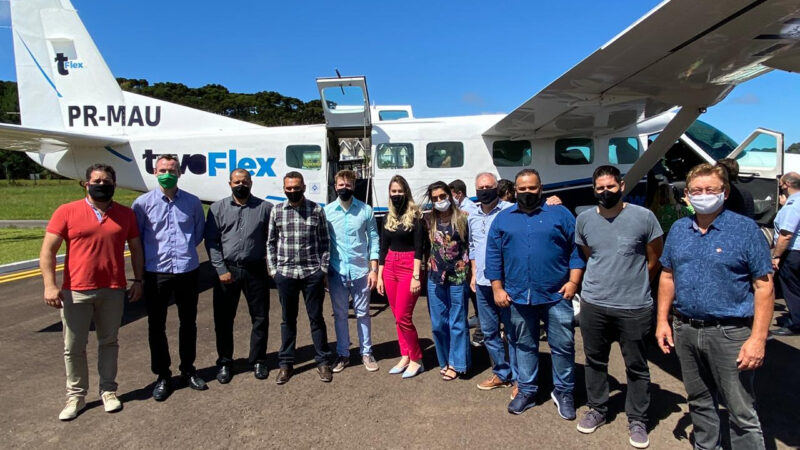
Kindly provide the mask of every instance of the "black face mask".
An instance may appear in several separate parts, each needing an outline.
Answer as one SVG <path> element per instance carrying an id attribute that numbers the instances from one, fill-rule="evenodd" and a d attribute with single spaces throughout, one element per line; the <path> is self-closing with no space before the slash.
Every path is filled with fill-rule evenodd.
<path id="1" fill-rule="evenodd" d="M 534 193 L 532 192 L 518 192 L 516 195 L 517 203 L 521 209 L 531 211 L 538 207 L 541 199 L 541 192 Z"/>
<path id="2" fill-rule="evenodd" d="M 498 192 L 496 188 L 492 189 L 481 189 L 477 190 L 477 198 L 481 204 L 490 204 L 495 201 L 498 197 Z"/>
<path id="3" fill-rule="evenodd" d="M 89 196 L 94 200 L 100 202 L 106 202 L 111 200 L 113 196 L 115 190 L 115 186 L 111 184 L 88 184 L 88 190 Z"/>
<path id="4" fill-rule="evenodd" d="M 622 197 L 622 190 L 617 190 L 616 192 L 608 190 L 606 190 L 600 193 L 595 192 L 594 195 L 598 202 L 600 206 L 607 209 L 611 209 L 618 204 Z"/>
<path id="5" fill-rule="evenodd" d="M 405 212 L 407 205 L 407 200 L 405 195 L 391 195 L 390 198 L 395 209 L 398 214 L 402 214 Z"/>
<path id="6" fill-rule="evenodd" d="M 291 192 L 285 191 L 285 194 L 288 200 L 292 203 L 296 203 L 300 201 L 303 197 L 304 193 L 304 191 L 295 191 Z"/>
<path id="7" fill-rule="evenodd" d="M 250 186 L 242 185 L 238 185 L 231 188 L 234 196 L 239 199 L 245 199 L 249 198 L 251 189 Z"/>
<path id="8" fill-rule="evenodd" d="M 336 192 L 338 196 L 341 200 L 346 202 L 350 200 L 352 197 L 354 193 L 353 189 L 343 188 L 342 189 L 338 189 Z"/>

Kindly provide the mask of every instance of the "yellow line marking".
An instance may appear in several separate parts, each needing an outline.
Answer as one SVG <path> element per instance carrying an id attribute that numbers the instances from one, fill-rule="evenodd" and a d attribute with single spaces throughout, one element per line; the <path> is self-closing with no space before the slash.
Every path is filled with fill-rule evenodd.
<path id="1" fill-rule="evenodd" d="M 34 277 L 37 277 L 41 275 L 41 270 L 38 268 L 32 269 L 8 274 L 0 276 L 0 284 L 11 282 Z M 62 271 L 64 268 L 64 264 L 62 263 L 56 265 L 56 272 Z M 124 255 L 125 257 L 130 256 L 130 252 L 125 250 Z"/>

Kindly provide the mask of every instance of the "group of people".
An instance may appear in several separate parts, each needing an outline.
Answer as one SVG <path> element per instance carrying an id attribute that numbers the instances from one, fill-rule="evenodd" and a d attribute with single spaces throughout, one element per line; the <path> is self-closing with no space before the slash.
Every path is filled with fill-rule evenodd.
<path id="1" fill-rule="evenodd" d="M 356 174 L 345 169 L 335 175 L 336 200 L 323 207 L 305 198 L 303 175 L 291 171 L 282 178 L 286 201 L 273 205 L 251 195 L 251 173 L 239 168 L 230 173 L 231 195 L 212 204 L 205 218 L 199 198 L 176 187 L 181 173 L 176 158 L 161 154 L 155 165 L 159 188 L 139 196 L 130 209 L 113 202 L 115 171 L 98 163 L 86 169 L 86 198 L 58 207 L 48 225 L 41 256 L 46 303 L 60 309 L 64 326 L 67 402 L 59 417 L 70 421 L 84 407 L 88 384 L 86 349 L 90 321 L 96 322 L 101 399 L 107 412 L 122 408 L 116 394 L 117 340 L 126 289 L 123 251 L 127 242 L 135 277 L 126 295 L 133 302 L 144 296 L 147 307 L 152 371 L 157 377 L 152 397 L 163 402 L 173 389 L 165 325 L 168 302 L 174 297 L 179 317 L 179 371 L 190 388 L 208 389 L 195 370 L 199 262 L 196 248 L 203 240 L 216 275 L 213 297 L 219 383 L 228 383 L 233 375 L 233 325 L 241 292 L 247 300 L 252 325 L 249 358 L 256 379 L 268 377 L 266 362 L 270 276 L 275 281 L 282 309 L 278 385 L 288 382 L 293 374 L 300 292 L 308 315 L 319 378 L 326 383 L 351 363 L 348 315 L 351 300 L 356 319 L 361 363 L 368 372 L 380 370 L 372 351 L 369 299 L 373 289 L 386 296 L 395 319 L 400 357 L 388 372 L 408 379 L 423 372 L 423 352 L 413 320 L 414 309 L 425 282 L 437 360 L 443 381 L 455 380 L 471 369 L 468 303 L 473 292 L 484 344 L 492 361 L 492 374 L 478 385 L 478 389 L 513 388 L 507 412 L 520 414 L 537 404 L 540 328 L 543 323 L 552 360 L 553 400 L 557 413 L 567 421 L 575 418 L 575 328 L 573 298 L 580 292 L 580 322 L 584 350 L 587 407 L 576 429 L 589 434 L 606 422 L 609 392 L 608 367 L 611 344 L 619 341 L 627 377 L 626 408 L 629 444 L 637 448 L 648 447 L 649 371 L 646 348 L 654 335 L 663 353 L 678 353 L 693 422 L 696 449 L 720 446 L 719 402 L 728 408 L 733 448 L 763 448 L 764 442 L 755 408 L 752 371 L 762 365 L 774 299 L 772 272 L 787 267 L 785 284 L 799 286 L 800 245 L 795 240 L 800 210 L 779 214 L 776 224 L 777 243 L 772 263 L 768 243 L 753 220 L 727 210 L 723 205 L 730 192 L 727 170 L 703 163 L 688 172 L 685 194 L 695 214 L 675 220 L 665 244 L 660 223 L 651 210 L 621 201 L 625 187 L 617 167 L 599 166 L 591 178 L 598 205 L 575 216 L 556 201 L 543 200 L 541 177 L 535 169 L 521 169 L 509 191 L 492 172 L 480 173 L 474 178 L 478 204 L 466 199 L 464 182 L 433 182 L 427 189 L 423 206 L 416 203 L 406 179 L 398 175 L 390 180 L 388 212 L 379 231 L 371 207 L 354 197 Z M 323 308 L 326 285 L 330 291 L 336 338 L 336 356 L 329 350 Z M 786 174 L 780 185 L 790 194 L 784 211 L 800 207 L 800 175 Z M 55 256 L 62 242 L 67 241 L 63 286 L 56 286 Z M 650 287 L 659 275 L 657 309 Z"/>

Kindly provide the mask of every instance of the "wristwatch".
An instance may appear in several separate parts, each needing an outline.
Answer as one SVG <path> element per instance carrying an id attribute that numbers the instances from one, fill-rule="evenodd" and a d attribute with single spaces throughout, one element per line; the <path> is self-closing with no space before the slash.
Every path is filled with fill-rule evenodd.
<path id="1" fill-rule="evenodd" d="M 373 273 L 378 273 L 378 269 L 377 267 L 375 268 L 370 268 L 370 271 Z"/>
<path id="2" fill-rule="evenodd" d="M 419 274 L 413 274 L 412 276 L 414 280 L 419 281 L 420 279 L 420 278 Z"/>

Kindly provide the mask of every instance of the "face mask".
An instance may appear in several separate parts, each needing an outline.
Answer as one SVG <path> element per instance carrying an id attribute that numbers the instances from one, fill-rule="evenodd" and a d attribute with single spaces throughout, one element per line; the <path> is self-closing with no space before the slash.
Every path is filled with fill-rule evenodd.
<path id="1" fill-rule="evenodd" d="M 88 184 L 88 190 L 89 196 L 94 200 L 100 202 L 106 202 L 112 199 L 115 190 L 115 186 L 110 184 Z"/>
<path id="2" fill-rule="evenodd" d="M 522 209 L 527 210 L 532 210 L 538 206 L 540 202 L 541 196 L 541 192 L 534 193 L 532 192 L 518 192 L 516 195 L 517 203 Z"/>
<path id="3" fill-rule="evenodd" d="M 478 201 L 482 204 L 491 204 L 494 200 L 498 198 L 498 194 L 497 189 L 481 189 L 477 191 L 477 195 Z"/>
<path id="4" fill-rule="evenodd" d="M 712 214 L 721 208 L 724 202 L 724 192 L 717 195 L 711 194 L 690 195 L 689 198 L 690 202 L 696 213 L 703 214 Z"/>
<path id="5" fill-rule="evenodd" d="M 617 205 L 620 200 L 622 196 L 622 192 L 618 189 L 616 192 L 608 190 L 599 193 L 595 192 L 594 195 L 598 202 L 603 208 L 610 209 Z"/>
<path id="6" fill-rule="evenodd" d="M 296 203 L 300 201 L 303 197 L 304 191 L 295 191 L 291 192 L 285 191 L 285 194 L 290 203 Z"/>
<path id="7" fill-rule="evenodd" d="M 402 214 L 405 212 L 407 205 L 407 200 L 405 195 L 391 195 L 390 198 L 395 209 L 398 214 Z"/>
<path id="8" fill-rule="evenodd" d="M 451 204 L 450 200 L 449 199 L 445 199 L 445 200 L 438 201 L 434 203 L 434 205 L 435 209 L 442 212 L 445 211 L 450 208 Z"/>
<path id="9" fill-rule="evenodd" d="M 251 188 L 245 185 L 238 185 L 231 188 L 234 196 L 239 199 L 246 199 L 249 197 Z"/>
<path id="10" fill-rule="evenodd" d="M 176 186 L 178 181 L 178 176 L 174 175 L 170 173 L 162 173 L 157 176 L 157 179 L 160 186 L 165 189 L 170 189 Z"/>
<path id="11" fill-rule="evenodd" d="M 350 200 L 352 197 L 354 193 L 353 189 L 343 188 L 342 189 L 338 189 L 336 192 L 338 196 L 341 200 L 346 202 Z"/>

